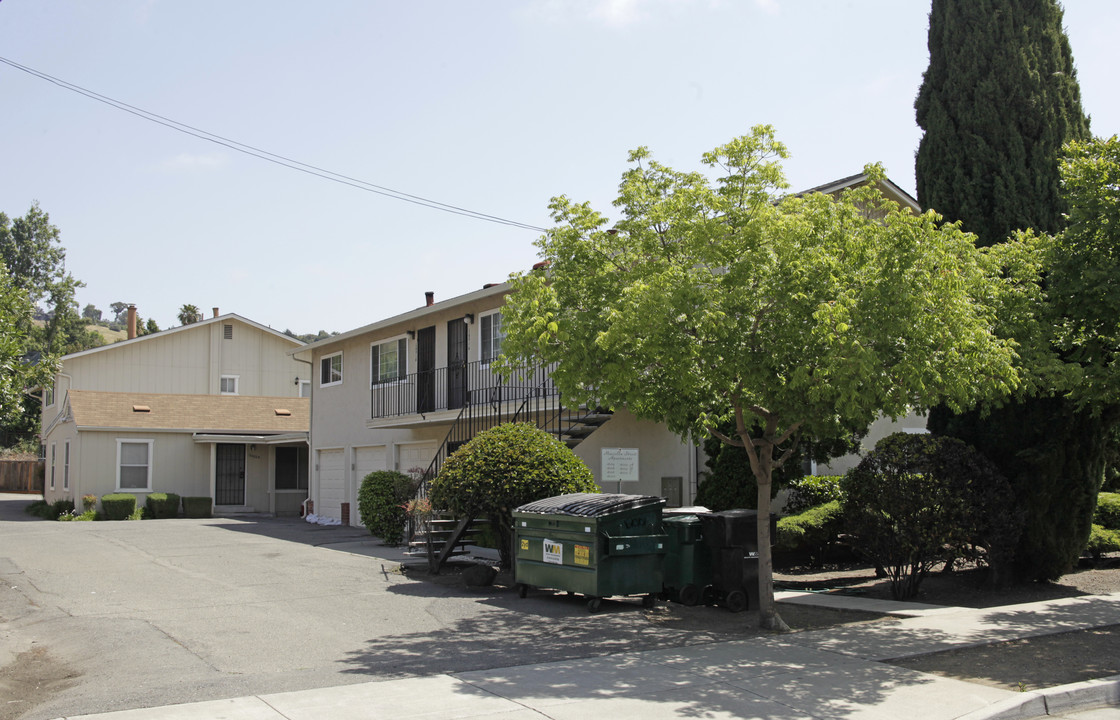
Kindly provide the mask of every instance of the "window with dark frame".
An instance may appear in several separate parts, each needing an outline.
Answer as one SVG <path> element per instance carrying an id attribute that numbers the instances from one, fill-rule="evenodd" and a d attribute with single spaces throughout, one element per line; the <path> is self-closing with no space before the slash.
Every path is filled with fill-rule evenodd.
<path id="1" fill-rule="evenodd" d="M 407 341 L 404 337 L 371 346 L 371 374 L 374 384 L 393 382 L 405 379 L 407 375 Z"/>

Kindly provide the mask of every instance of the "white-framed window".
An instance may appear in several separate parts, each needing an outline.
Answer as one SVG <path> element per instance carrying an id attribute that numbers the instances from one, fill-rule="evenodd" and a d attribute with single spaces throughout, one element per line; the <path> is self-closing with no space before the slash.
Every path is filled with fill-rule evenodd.
<path id="1" fill-rule="evenodd" d="M 143 491 L 150 491 L 152 487 L 152 455 L 154 441 L 143 439 L 117 439 L 117 478 L 116 489 L 120 491 L 138 490 Z"/>
<path id="2" fill-rule="evenodd" d="M 404 336 L 379 343 L 371 344 L 371 384 L 373 385 L 404 380 L 407 376 L 407 340 Z"/>
<path id="3" fill-rule="evenodd" d="M 323 387 L 334 385 L 341 384 L 343 380 L 343 357 L 342 352 L 332 354 L 322 357 L 320 363 L 320 386 Z"/>
<path id="4" fill-rule="evenodd" d="M 502 326 L 502 317 L 499 311 L 481 316 L 479 321 L 480 335 L 480 357 L 482 364 L 488 364 L 501 354 L 501 345 L 505 335 Z"/>
<path id="5" fill-rule="evenodd" d="M 44 388 L 43 393 L 42 402 L 44 407 L 50 407 L 54 405 L 55 401 L 55 386 L 53 385 Z"/>
<path id="6" fill-rule="evenodd" d="M 70 484 L 70 458 L 71 442 L 67 439 L 64 444 L 63 463 L 63 489 L 68 491 Z"/>
<path id="7" fill-rule="evenodd" d="M 55 489 L 57 443 L 52 442 L 50 446 L 50 488 L 51 490 Z"/>
<path id="8" fill-rule="evenodd" d="M 220 394 L 225 395 L 238 395 L 239 376 L 229 375 L 223 375 L 220 379 Z"/>

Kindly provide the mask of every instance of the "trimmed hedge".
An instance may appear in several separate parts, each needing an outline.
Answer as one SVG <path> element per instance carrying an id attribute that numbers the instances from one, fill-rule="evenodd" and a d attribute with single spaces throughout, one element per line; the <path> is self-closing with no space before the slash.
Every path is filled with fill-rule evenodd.
<path id="1" fill-rule="evenodd" d="M 407 475 L 396 471 L 375 471 L 370 473 L 363 479 L 358 493 L 359 515 L 363 524 L 372 535 L 381 539 L 385 544 L 393 546 L 399 545 L 404 538 L 404 531 L 408 516 L 405 505 L 416 493 L 418 482 Z"/>
<path id="2" fill-rule="evenodd" d="M 101 496 L 102 511 L 106 520 L 127 520 L 134 514 L 137 504 L 137 499 L 135 495 L 128 493 L 113 493 Z"/>
<path id="3" fill-rule="evenodd" d="M 212 498 L 208 497 L 182 497 L 182 504 L 184 516 L 188 518 L 208 518 L 212 516 Z"/>
<path id="4" fill-rule="evenodd" d="M 1094 524 L 1113 530 L 1120 531 L 1120 493 L 1114 493 L 1102 492 L 1098 494 L 1096 509 L 1093 520 Z"/>
<path id="5" fill-rule="evenodd" d="M 150 493 L 146 499 L 146 506 L 149 516 L 154 519 L 169 518 L 174 518 L 178 516 L 180 501 L 180 496 L 174 493 Z"/>
<path id="6" fill-rule="evenodd" d="M 839 499 L 823 504 L 809 508 L 799 514 L 787 516 L 778 520 L 776 529 L 775 550 L 792 553 L 807 552 L 814 563 L 821 563 L 829 546 L 835 542 L 843 529 L 844 521 L 842 507 Z"/>
<path id="7" fill-rule="evenodd" d="M 1093 524 L 1088 542 L 1086 546 L 1086 551 L 1096 560 L 1100 560 L 1102 555 L 1106 553 L 1120 552 L 1120 531 L 1110 529 L 1097 524 Z"/>

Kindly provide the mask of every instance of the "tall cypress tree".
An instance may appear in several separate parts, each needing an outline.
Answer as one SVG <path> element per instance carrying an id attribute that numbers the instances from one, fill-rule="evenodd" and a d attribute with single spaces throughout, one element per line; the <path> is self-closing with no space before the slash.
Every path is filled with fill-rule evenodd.
<path id="1" fill-rule="evenodd" d="M 928 41 L 931 60 L 915 103 L 918 124 L 925 130 L 916 158 L 917 199 L 924 209 L 933 209 L 977 235 L 982 247 L 1006 240 L 1015 230 L 1029 228 L 1052 234 L 1062 229 L 1064 205 L 1059 194 L 1059 155 L 1065 141 L 1090 139 L 1089 121 L 1083 112 L 1069 42 L 1062 28 L 1062 11 L 1056 0 L 932 0 Z M 941 408 L 931 413 L 929 428 L 969 441 L 996 462 L 1012 483 L 1025 524 L 1017 550 L 1015 574 L 1021 579 L 1053 580 L 1069 570 L 1087 539 L 1097 490 L 1103 476 L 1105 443 L 1111 413 L 1095 414 L 1056 394 L 1012 402 L 986 416 L 976 411 L 955 416 Z"/>
<path id="2" fill-rule="evenodd" d="M 1063 205 L 1059 197 L 1058 155 L 1065 141 L 1090 139 L 1089 119 L 1084 115 L 1069 41 L 1062 28 L 1062 9 L 1055 0 L 932 0 L 928 41 L 930 61 L 915 103 L 918 124 L 925 131 L 916 158 L 918 201 L 924 209 L 932 208 L 977 235 L 982 247 L 1002 241 L 1017 229 L 1031 228 L 1050 233 L 1061 229 Z"/>

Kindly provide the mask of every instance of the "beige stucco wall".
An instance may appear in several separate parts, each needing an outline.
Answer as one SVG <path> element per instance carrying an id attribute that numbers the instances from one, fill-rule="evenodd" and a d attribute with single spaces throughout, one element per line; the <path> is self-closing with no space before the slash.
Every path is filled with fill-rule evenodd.
<path id="1" fill-rule="evenodd" d="M 897 432 L 926 432 L 927 416 L 917 413 L 910 413 L 896 420 L 886 417 L 881 417 L 873 422 L 861 444 L 859 452 L 838 458 L 825 465 L 817 465 L 814 469 L 814 475 L 842 475 L 859 463 L 863 455 L 873 449 L 880 439 Z"/>

